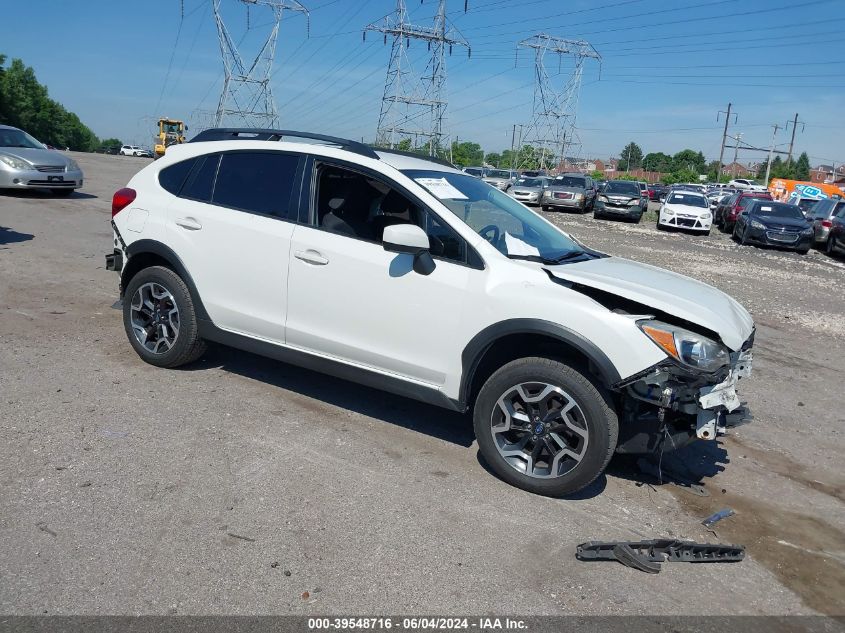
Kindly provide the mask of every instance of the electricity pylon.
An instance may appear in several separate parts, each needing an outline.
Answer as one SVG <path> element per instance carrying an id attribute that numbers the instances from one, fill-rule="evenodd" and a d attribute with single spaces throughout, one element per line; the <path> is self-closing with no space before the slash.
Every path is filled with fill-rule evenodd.
<path id="1" fill-rule="evenodd" d="M 528 48 L 534 50 L 535 79 L 532 118 L 526 126 L 522 141 L 539 151 L 541 169 L 548 169 L 552 167 L 556 157 L 564 159 L 569 148 L 579 143 L 575 126 L 584 61 L 591 58 L 601 61 L 601 55 L 586 41 L 564 39 L 541 33 L 518 42 L 517 48 Z M 548 52 L 557 56 L 559 67 L 564 57 L 572 57 L 573 67 L 568 79 L 561 89 L 556 89 L 546 69 L 545 57 Z M 532 157 L 522 157 L 521 162 Z"/>
<path id="2" fill-rule="evenodd" d="M 378 22 L 365 26 L 364 39 L 368 30 L 383 33 L 385 45 L 390 35 L 392 39 L 391 52 L 376 133 L 376 144 L 393 148 L 403 139 L 411 139 L 413 148 L 428 145 L 430 155 L 434 155 L 441 146 L 444 135 L 444 123 L 447 104 L 445 92 L 447 74 L 445 59 L 447 51 L 451 54 L 454 45 L 466 46 L 469 52 L 469 45 L 456 29 L 450 26 L 446 17 L 446 0 L 440 0 L 433 27 L 416 26 L 409 23 L 405 0 L 397 0 L 396 10 Z M 412 39 L 425 42 L 432 54 L 422 76 L 417 76 L 412 69 L 407 50 Z M 428 117 L 428 126 L 419 120 Z"/>
<path id="3" fill-rule="evenodd" d="M 270 82 L 270 78 L 281 21 L 285 9 L 303 13 L 308 17 L 308 10 L 297 0 L 237 0 L 247 7 L 247 24 L 249 24 L 251 7 L 267 7 L 273 15 L 270 31 L 254 59 L 249 65 L 245 64 L 238 47 L 230 35 L 220 11 L 221 0 L 212 0 L 224 70 L 224 81 L 214 123 L 218 127 L 230 122 L 244 127 L 277 128 L 279 123 L 277 110 Z"/>

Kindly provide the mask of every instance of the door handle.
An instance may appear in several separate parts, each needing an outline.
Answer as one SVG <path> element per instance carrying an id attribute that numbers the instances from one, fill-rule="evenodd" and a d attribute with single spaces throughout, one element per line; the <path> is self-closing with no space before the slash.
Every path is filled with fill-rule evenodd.
<path id="1" fill-rule="evenodd" d="M 184 218 L 177 218 L 175 221 L 176 224 L 181 227 L 190 230 L 199 230 L 202 228 L 202 224 L 195 219 L 191 217 L 186 217 Z"/>
<path id="2" fill-rule="evenodd" d="M 294 257 L 310 264 L 319 265 L 325 265 L 329 263 L 329 260 L 316 251 L 311 249 L 304 251 L 298 251 L 294 253 Z"/>

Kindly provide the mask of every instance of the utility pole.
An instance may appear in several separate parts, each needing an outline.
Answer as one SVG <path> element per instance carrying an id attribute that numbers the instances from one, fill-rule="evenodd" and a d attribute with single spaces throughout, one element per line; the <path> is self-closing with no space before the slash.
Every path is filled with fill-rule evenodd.
<path id="1" fill-rule="evenodd" d="M 765 182 L 766 186 L 768 186 L 771 169 L 772 155 L 774 151 L 775 141 L 776 136 L 777 132 L 780 128 L 779 124 L 773 124 L 773 134 L 770 146 L 765 177 Z"/>
<path id="2" fill-rule="evenodd" d="M 789 144 L 788 157 L 787 161 L 791 163 L 792 157 L 797 126 L 799 122 L 798 119 L 798 113 L 796 113 L 793 120 L 791 122 L 787 122 L 786 129 L 790 129 L 789 128 L 790 123 L 792 123 L 792 132 L 791 139 Z M 804 129 L 804 123 L 800 122 L 802 126 L 802 133 Z"/>
<path id="3" fill-rule="evenodd" d="M 723 155 L 725 147 L 728 129 L 731 113 L 732 103 L 728 103 L 727 111 L 721 111 L 717 112 L 717 123 L 721 114 L 725 114 L 725 124 L 722 139 L 720 153 L 717 168 L 717 183 L 721 175 L 723 160 Z M 734 124 L 737 120 L 737 116 L 734 112 Z"/>
<path id="4" fill-rule="evenodd" d="M 521 147 L 522 131 L 524 125 L 518 124 L 513 125 L 512 139 L 511 152 L 512 150 L 511 159 L 511 168 L 513 171 L 516 167 L 516 157 L 517 153 Z M 518 127 L 520 131 L 518 144 L 515 143 L 516 139 L 516 128 Z"/>
<path id="5" fill-rule="evenodd" d="M 736 144 L 734 148 L 735 149 L 733 162 L 732 167 L 732 174 L 735 179 L 736 177 L 736 166 L 738 158 L 739 144 L 741 143 L 741 139 L 744 134 L 740 132 L 734 137 Z"/>
<path id="6" fill-rule="evenodd" d="M 471 55 L 469 44 L 454 27 L 449 25 L 446 15 L 446 0 L 440 0 L 433 27 L 417 26 L 408 22 L 408 14 L 405 0 L 396 0 L 396 10 L 380 20 L 365 27 L 363 36 L 365 40 L 367 31 L 383 32 L 385 45 L 392 36 L 391 54 L 387 72 L 376 134 L 376 144 L 393 148 L 401 138 L 424 138 L 429 147 L 429 154 L 434 155 L 441 144 L 447 103 L 445 96 L 446 76 L 445 55 L 456 45 L 465 46 Z M 411 40 L 422 40 L 428 47 L 432 54 L 426 69 L 429 75 L 417 76 L 413 73 L 407 53 Z M 407 124 L 427 115 L 430 117 L 429 126 Z"/>
<path id="7" fill-rule="evenodd" d="M 247 24 L 249 25 L 249 11 L 251 6 L 262 5 L 272 10 L 273 20 L 269 23 L 271 29 L 254 60 L 250 64 L 245 63 L 226 26 L 220 11 L 221 0 L 213 0 L 213 13 L 217 27 L 220 48 L 224 69 L 224 81 L 213 125 L 219 127 L 229 120 L 248 127 L 275 128 L 279 126 L 278 114 L 270 83 L 271 73 L 282 16 L 286 9 L 309 15 L 308 10 L 297 0 L 238 0 L 247 7 Z"/>

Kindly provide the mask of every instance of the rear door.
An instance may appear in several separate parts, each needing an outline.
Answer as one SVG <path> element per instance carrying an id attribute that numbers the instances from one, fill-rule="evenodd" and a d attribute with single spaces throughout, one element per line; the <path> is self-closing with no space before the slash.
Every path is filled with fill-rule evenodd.
<path id="1" fill-rule="evenodd" d="M 297 214 L 303 159 L 299 154 L 270 151 L 231 151 L 207 155 L 197 162 L 180 189 L 178 197 L 170 206 L 168 224 L 171 244 L 191 275 L 208 314 L 215 325 L 226 330 L 276 342 L 284 342 L 284 322 L 286 309 L 288 260 L 290 241 Z"/>

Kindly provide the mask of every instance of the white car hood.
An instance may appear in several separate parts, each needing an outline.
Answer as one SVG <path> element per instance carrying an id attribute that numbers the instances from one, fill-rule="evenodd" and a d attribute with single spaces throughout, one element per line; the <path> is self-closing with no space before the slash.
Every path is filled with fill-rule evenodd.
<path id="1" fill-rule="evenodd" d="M 692 215 L 697 217 L 701 215 L 710 213 L 710 209 L 696 206 L 675 203 L 667 204 L 663 207 L 666 209 L 671 210 L 676 213 L 682 213 Z"/>
<path id="2" fill-rule="evenodd" d="M 751 335 L 754 326 L 752 317 L 743 306 L 726 294 L 711 286 L 685 276 L 652 266 L 617 257 L 606 257 L 587 261 L 546 267 L 550 273 L 561 279 L 611 293 L 681 318 L 718 333 L 724 344 L 736 352 Z"/>

